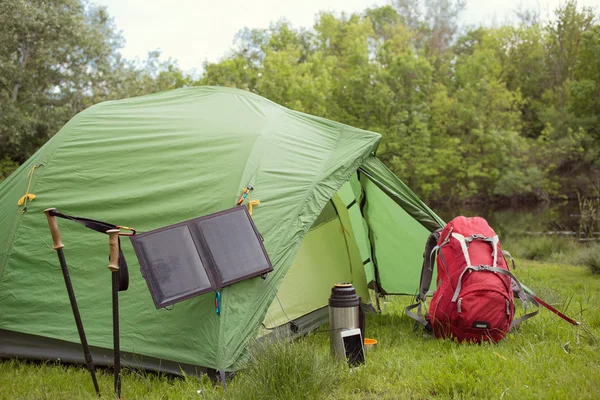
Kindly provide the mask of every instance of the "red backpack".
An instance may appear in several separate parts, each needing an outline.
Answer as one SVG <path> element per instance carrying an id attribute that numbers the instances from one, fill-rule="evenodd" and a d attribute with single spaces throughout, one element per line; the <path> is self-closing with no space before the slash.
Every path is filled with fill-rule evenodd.
<path id="1" fill-rule="evenodd" d="M 452 220 L 441 230 L 433 232 L 428 239 L 425 253 L 419 293 L 416 304 L 406 307 L 407 314 L 422 324 L 438 338 L 452 338 L 462 342 L 499 341 L 517 324 L 537 314 L 538 310 L 515 320 L 514 291 L 523 302 L 525 309 L 528 301 L 538 305 L 533 298 L 524 292 L 519 282 L 510 271 L 504 255 L 509 253 L 502 252 L 498 237 L 485 219 L 478 217 L 469 218 L 460 216 Z M 437 288 L 431 300 L 428 313 L 425 318 L 421 317 L 421 307 L 424 303 L 432 280 L 434 255 L 437 251 Z M 418 306 L 418 313 L 414 314 L 410 311 Z"/>

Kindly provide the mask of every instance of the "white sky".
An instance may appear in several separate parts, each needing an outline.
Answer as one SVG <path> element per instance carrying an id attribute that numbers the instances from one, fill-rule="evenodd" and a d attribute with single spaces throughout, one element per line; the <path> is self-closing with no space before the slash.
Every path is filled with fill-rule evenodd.
<path id="1" fill-rule="evenodd" d="M 291 22 L 294 27 L 312 27 L 318 11 L 353 12 L 360 12 L 371 6 L 388 4 L 390 0 L 228 0 L 224 1 L 214 0 L 90 0 L 94 3 L 107 6 L 109 14 L 114 18 L 118 29 L 122 31 L 126 44 L 122 51 L 124 57 L 145 59 L 148 52 L 157 49 L 162 51 L 163 58 L 171 57 L 178 60 L 180 67 L 187 71 L 194 69 L 201 70 L 203 60 L 218 61 L 231 48 L 235 34 L 244 27 L 255 28 L 267 28 L 271 22 L 284 18 Z M 467 0 L 467 6 L 461 17 L 464 24 L 500 23 L 512 18 L 519 5 L 540 10 L 541 17 L 548 17 L 562 0 Z M 578 0 L 580 5 L 594 6 L 597 14 L 600 10 L 600 0 Z"/>

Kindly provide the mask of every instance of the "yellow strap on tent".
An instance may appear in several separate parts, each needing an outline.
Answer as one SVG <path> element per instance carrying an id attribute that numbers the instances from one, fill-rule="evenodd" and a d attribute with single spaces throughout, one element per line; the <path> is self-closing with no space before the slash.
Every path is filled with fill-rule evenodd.
<path id="1" fill-rule="evenodd" d="M 261 204 L 259 200 L 253 200 L 248 203 L 248 211 L 250 215 L 251 216 L 252 216 L 253 206 Z"/>
<path id="2" fill-rule="evenodd" d="M 18 202 L 18 206 L 24 206 L 22 213 L 23 215 L 27 210 L 27 201 L 33 201 L 36 197 L 37 196 L 29 192 L 35 170 L 36 169 L 42 165 L 43 164 L 37 164 L 29 171 L 28 176 L 28 184 L 25 195 L 20 198 Z"/>
<path id="3" fill-rule="evenodd" d="M 33 200 L 37 197 L 33 194 L 29 194 L 29 193 L 20 198 L 17 205 L 22 206 L 25 204 L 26 200 Z"/>

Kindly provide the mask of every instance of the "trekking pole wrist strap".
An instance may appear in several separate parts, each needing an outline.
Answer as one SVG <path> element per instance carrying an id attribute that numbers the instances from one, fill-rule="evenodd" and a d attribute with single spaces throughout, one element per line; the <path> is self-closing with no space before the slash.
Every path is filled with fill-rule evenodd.
<path id="1" fill-rule="evenodd" d="M 90 229 L 104 234 L 108 234 L 108 231 L 115 230 L 127 230 L 132 233 L 119 233 L 118 238 L 118 263 L 115 265 L 118 265 L 119 284 L 119 291 L 127 291 L 129 284 L 128 266 L 121 248 L 120 236 L 132 236 L 136 234 L 135 229 L 92 219 L 68 215 L 60 212 L 54 208 L 47 210 L 49 216 L 61 218 L 73 221 L 81 224 Z"/>

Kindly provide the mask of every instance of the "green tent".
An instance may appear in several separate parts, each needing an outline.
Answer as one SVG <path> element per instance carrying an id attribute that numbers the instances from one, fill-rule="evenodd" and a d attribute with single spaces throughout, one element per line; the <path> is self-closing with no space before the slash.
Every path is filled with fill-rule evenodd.
<path id="1" fill-rule="evenodd" d="M 443 222 L 374 156 L 381 135 L 284 108 L 253 93 L 229 88 L 195 87 L 95 105 L 77 115 L 0 186 L 0 356 L 82 362 L 79 340 L 43 210 L 52 206 L 65 213 L 123 225 L 146 231 L 232 207 L 247 183 L 255 187 L 250 199 L 261 201 L 252 212 L 275 270 L 264 280 L 256 277 L 222 289 L 222 314 L 216 315 L 211 292 L 177 304 L 170 310 L 156 310 L 129 241 L 121 240 L 130 271 L 130 290 L 120 293 L 121 347 L 126 364 L 176 372 L 201 366 L 228 371 L 239 369 L 247 358 L 252 341 L 273 329 L 286 330 L 292 321 L 308 330 L 326 321 L 326 304 L 333 283 L 351 280 L 366 303 L 369 298 L 369 286 L 388 294 L 414 294 L 417 289 L 425 238 Z M 69 221 L 59 220 L 65 253 L 86 332 L 97 364 L 111 363 L 111 277 L 107 269 L 108 237 Z M 27 211 L 16 203 L 27 191 L 37 196 L 27 204 Z"/>

